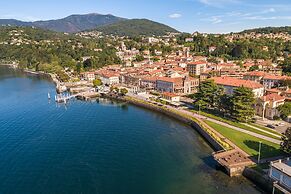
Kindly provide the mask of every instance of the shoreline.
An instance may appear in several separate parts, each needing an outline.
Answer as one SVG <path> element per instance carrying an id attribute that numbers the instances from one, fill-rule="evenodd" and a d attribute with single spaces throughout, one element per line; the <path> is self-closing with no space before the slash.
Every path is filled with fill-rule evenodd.
<path id="1" fill-rule="evenodd" d="M 129 104 L 149 110 L 157 112 L 172 118 L 182 123 L 191 127 L 192 128 L 201 135 L 201 136 L 210 147 L 215 151 L 222 151 L 226 149 L 221 145 L 212 137 L 208 134 L 204 128 L 203 124 L 193 120 L 174 113 L 169 110 L 164 109 L 160 107 L 151 104 L 147 104 L 131 99 L 133 98 L 122 98 L 115 96 L 105 95 L 104 97 L 114 100 L 117 100 L 129 103 Z M 248 180 L 254 184 L 256 188 L 262 191 L 262 190 L 266 192 L 272 192 L 272 182 L 267 175 L 257 171 L 251 167 L 246 167 L 241 176 L 245 177 Z M 225 171 L 222 172 L 225 173 Z"/>
<path id="2" fill-rule="evenodd" d="M 192 119 L 188 117 L 190 116 L 178 114 L 179 111 L 174 112 L 169 109 L 160 107 L 157 105 L 151 104 L 145 101 L 131 97 L 121 97 L 108 95 L 104 95 L 104 97 L 115 100 L 119 100 L 140 107 L 153 111 L 157 112 L 172 118 L 184 124 L 189 126 L 199 133 L 208 145 L 215 151 L 224 151 L 226 150 L 222 143 L 218 141 L 209 134 L 205 128 L 205 127 L 198 118 Z M 247 167 L 241 176 L 243 176 L 253 183 L 259 188 L 265 191 L 271 191 L 268 186 L 269 180 L 260 173 L 249 167 Z M 33 70 L 24 69 L 22 71 L 29 74 L 38 75 L 48 76 L 51 80 L 56 86 L 56 90 L 60 82 L 57 78 L 55 74 L 42 72 L 33 71 Z M 14 64 L 0 64 L 0 65 L 5 66 L 14 67 Z M 261 174 L 261 179 L 258 179 L 258 174 Z M 19 69 L 18 66 L 15 68 Z"/>

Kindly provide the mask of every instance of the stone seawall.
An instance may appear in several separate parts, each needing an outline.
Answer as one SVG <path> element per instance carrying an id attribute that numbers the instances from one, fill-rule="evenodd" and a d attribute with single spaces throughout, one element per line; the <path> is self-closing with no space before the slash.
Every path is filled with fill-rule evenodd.
<path id="1" fill-rule="evenodd" d="M 188 125 L 189 125 L 195 129 L 216 151 L 224 150 L 224 148 L 217 142 L 204 130 L 202 126 L 190 119 L 182 116 L 173 112 L 169 110 L 166 110 L 157 106 L 143 103 L 136 101 L 122 98 L 122 99 L 117 98 L 120 100 L 123 100 L 128 102 L 134 105 L 148 109 L 159 112 L 163 114 L 173 118 Z"/>
<path id="2" fill-rule="evenodd" d="M 243 172 L 243 176 L 244 176 L 260 188 L 267 192 L 268 193 L 272 193 L 273 187 L 273 181 L 265 174 L 259 172 L 247 166 Z"/>
<path id="3" fill-rule="evenodd" d="M 151 105 L 132 100 L 120 98 L 117 99 L 121 100 L 126 101 L 131 104 L 148 109 L 155 111 L 157 111 L 165 115 L 169 116 L 194 128 L 207 142 L 213 149 L 217 151 L 224 150 L 224 148 L 204 130 L 202 126 L 190 119 L 174 113 L 168 110 L 166 110 L 157 106 Z M 248 167 L 245 167 L 242 175 L 251 181 L 255 184 L 261 189 L 269 193 L 272 192 L 272 181 L 267 177 L 253 169 Z"/>

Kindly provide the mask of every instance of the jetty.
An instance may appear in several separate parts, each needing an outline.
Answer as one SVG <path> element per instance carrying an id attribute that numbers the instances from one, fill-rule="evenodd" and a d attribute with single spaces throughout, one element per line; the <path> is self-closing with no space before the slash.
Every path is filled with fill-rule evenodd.
<path id="1" fill-rule="evenodd" d="M 92 89 L 90 90 L 85 92 L 81 92 L 76 94 L 61 94 L 55 95 L 55 101 L 58 103 L 66 103 L 71 99 L 76 98 L 82 100 L 88 100 L 92 98 L 94 98 L 100 96 L 100 94 L 99 93 L 94 90 L 96 89 Z"/>

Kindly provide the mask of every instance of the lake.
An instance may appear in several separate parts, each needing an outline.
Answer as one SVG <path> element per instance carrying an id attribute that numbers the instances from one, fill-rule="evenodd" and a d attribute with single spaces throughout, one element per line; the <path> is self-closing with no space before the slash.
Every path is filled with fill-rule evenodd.
<path id="1" fill-rule="evenodd" d="M 231 193 L 251 194 L 260 193 L 249 181 L 242 177 L 238 178 L 230 178 L 224 173 L 216 168 L 216 164 L 210 154 L 214 151 L 194 129 L 161 114 L 134 106 L 103 99 L 85 102 L 75 100 L 71 101 L 65 106 L 48 100 L 46 93 L 50 92 L 51 96 L 55 96 L 55 86 L 47 79 L 38 76 L 25 74 L 0 65 L 0 193 L 42 193 L 135 194 L 156 194 L 221 193 L 226 194 Z"/>

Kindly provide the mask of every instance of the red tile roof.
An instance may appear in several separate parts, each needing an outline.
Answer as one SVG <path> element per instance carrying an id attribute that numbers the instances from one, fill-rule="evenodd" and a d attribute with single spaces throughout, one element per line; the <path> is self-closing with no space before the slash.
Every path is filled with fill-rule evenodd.
<path id="1" fill-rule="evenodd" d="M 200 65 L 208 63 L 205 61 L 194 61 L 196 62 L 191 62 L 186 65 Z"/>
<path id="2" fill-rule="evenodd" d="M 285 97 L 279 95 L 275 93 L 270 94 L 265 96 L 260 97 L 260 99 L 266 102 L 267 101 L 281 101 L 285 100 Z"/>
<path id="3" fill-rule="evenodd" d="M 170 97 L 178 97 L 179 95 L 174 93 L 164 92 L 162 95 Z"/>
<path id="4" fill-rule="evenodd" d="M 291 80 L 291 77 L 289 76 L 278 76 L 267 74 L 269 75 L 265 75 L 264 78 L 264 79 L 277 80 Z"/>
<path id="5" fill-rule="evenodd" d="M 258 71 L 251 71 L 253 72 L 248 72 L 244 75 L 253 76 L 262 77 L 268 74 L 264 73 L 266 72 Z"/>
<path id="6" fill-rule="evenodd" d="M 247 88 L 253 89 L 264 88 L 262 87 L 264 86 L 259 83 L 252 81 L 239 79 L 231 77 L 214 77 L 212 78 L 216 84 L 230 86 L 234 87 L 238 87 L 243 86 Z"/>
<path id="7" fill-rule="evenodd" d="M 183 82 L 183 79 L 181 77 L 177 78 L 162 77 L 159 77 L 157 80 L 157 81 L 161 81 L 175 83 L 179 83 Z"/>

